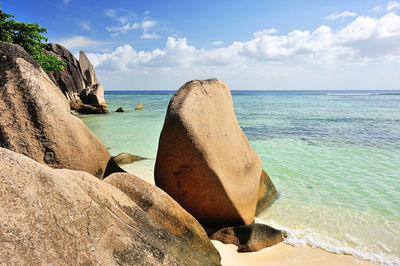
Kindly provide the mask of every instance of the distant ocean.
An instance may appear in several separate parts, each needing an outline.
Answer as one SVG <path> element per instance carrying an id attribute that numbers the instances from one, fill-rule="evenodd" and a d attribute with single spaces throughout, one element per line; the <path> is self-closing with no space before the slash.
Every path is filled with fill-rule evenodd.
<path id="1" fill-rule="evenodd" d="M 279 192 L 279 197 L 257 220 L 288 231 L 287 243 L 297 246 L 308 245 L 339 253 L 351 254 L 360 258 L 387 265 L 400 265 L 400 91 L 232 91 L 236 115 L 243 130 L 263 161 L 263 165 Z M 159 137 L 168 103 L 174 92 L 170 91 L 108 91 L 105 96 L 110 110 L 110 115 L 81 115 L 82 120 L 105 144 L 114 156 L 122 151 L 150 158 L 125 167 L 128 171 L 151 179 L 156 155 Z M 144 110 L 134 111 L 135 106 L 143 101 Z M 121 113 L 113 112 L 120 106 L 127 112 Z"/>

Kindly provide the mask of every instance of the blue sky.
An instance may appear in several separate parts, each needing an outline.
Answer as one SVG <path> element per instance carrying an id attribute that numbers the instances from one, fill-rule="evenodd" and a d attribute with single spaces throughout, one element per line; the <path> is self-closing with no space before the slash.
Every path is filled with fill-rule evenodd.
<path id="1" fill-rule="evenodd" d="M 47 28 L 49 41 L 61 43 L 77 55 L 80 49 L 85 51 L 95 66 L 98 78 L 107 90 L 140 90 L 177 89 L 187 80 L 217 77 L 225 81 L 231 89 L 266 89 L 285 90 L 308 89 L 400 89 L 400 5 L 400 1 L 374 1 L 370 0 L 334 1 L 227 1 L 223 0 L 217 1 L 153 1 L 149 0 L 125 1 L 51 0 L 33 1 L 19 0 L 1 1 L 3 11 L 14 15 L 17 20 L 27 22 L 36 22 Z"/>

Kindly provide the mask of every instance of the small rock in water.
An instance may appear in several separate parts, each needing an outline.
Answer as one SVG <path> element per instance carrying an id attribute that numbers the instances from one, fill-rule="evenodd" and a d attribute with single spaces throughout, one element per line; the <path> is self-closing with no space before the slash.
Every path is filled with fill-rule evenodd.
<path id="1" fill-rule="evenodd" d="M 124 109 L 121 107 L 120 107 L 114 112 L 124 112 Z"/>
<path id="2" fill-rule="evenodd" d="M 127 153 L 121 153 L 116 156 L 113 157 L 114 161 L 119 165 L 128 164 L 133 163 L 133 162 L 145 159 L 143 157 Z"/>
<path id="3" fill-rule="evenodd" d="M 141 110 L 143 107 L 143 105 L 141 101 L 135 108 L 135 110 Z"/>

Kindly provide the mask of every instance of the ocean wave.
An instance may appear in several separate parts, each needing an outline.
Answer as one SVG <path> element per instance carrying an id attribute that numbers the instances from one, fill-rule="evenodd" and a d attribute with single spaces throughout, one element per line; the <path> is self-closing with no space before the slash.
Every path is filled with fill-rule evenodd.
<path id="1" fill-rule="evenodd" d="M 327 93 L 324 95 L 331 96 L 368 96 L 385 95 L 399 95 L 400 97 L 400 91 L 399 93 L 395 92 L 389 92 L 391 93 L 386 92 L 382 93 L 377 93 L 373 92 L 375 93 Z"/>
<path id="2" fill-rule="evenodd" d="M 283 242 L 295 247 L 310 246 L 313 248 L 319 248 L 332 253 L 351 255 L 357 258 L 370 261 L 378 264 L 391 266 L 394 265 L 400 265 L 400 257 L 390 254 L 390 248 L 381 243 L 377 243 L 381 248 L 387 252 L 387 254 L 380 252 L 375 252 L 364 246 L 361 240 L 347 233 L 344 243 L 332 238 L 320 235 L 311 229 L 303 230 L 282 227 L 272 221 L 267 223 L 260 219 L 256 218 L 256 222 L 267 224 L 275 228 L 287 232 L 287 237 Z"/>

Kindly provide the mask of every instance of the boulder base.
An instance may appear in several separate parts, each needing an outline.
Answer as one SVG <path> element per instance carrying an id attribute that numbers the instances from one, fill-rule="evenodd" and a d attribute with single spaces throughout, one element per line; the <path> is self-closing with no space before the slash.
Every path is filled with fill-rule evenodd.
<path id="1" fill-rule="evenodd" d="M 82 114 L 108 114 L 109 112 L 107 108 L 103 106 L 99 105 L 95 106 L 91 105 L 83 104 L 79 106 L 78 107 L 77 111 Z"/>
<path id="2" fill-rule="evenodd" d="M 200 224 L 175 201 L 170 196 L 160 189 L 135 176 L 125 173 L 115 173 L 106 178 L 104 181 L 114 186 L 123 192 L 144 211 L 149 215 L 149 217 L 171 233 L 177 236 L 184 238 L 187 242 L 187 246 L 204 255 L 209 257 L 211 261 L 218 262 L 219 260 L 219 255 L 217 251 L 210 241 L 205 231 Z"/>
<path id="3" fill-rule="evenodd" d="M 256 216 L 269 206 L 277 195 L 277 191 L 275 187 L 267 173 L 263 170 L 262 169 L 262 173 L 260 181 L 260 186 L 256 211 Z"/>

